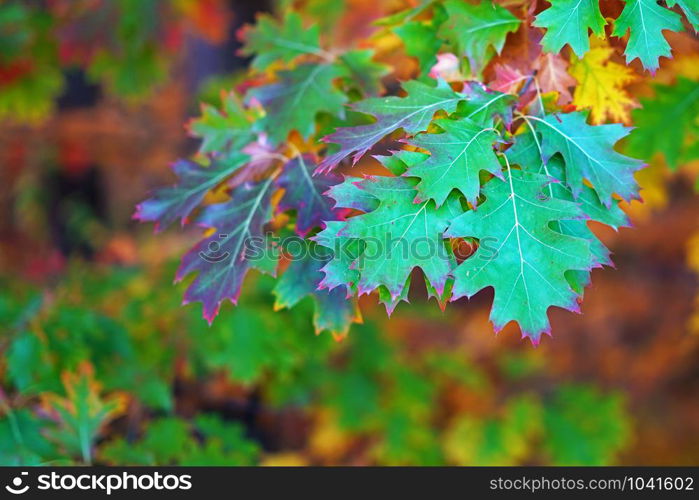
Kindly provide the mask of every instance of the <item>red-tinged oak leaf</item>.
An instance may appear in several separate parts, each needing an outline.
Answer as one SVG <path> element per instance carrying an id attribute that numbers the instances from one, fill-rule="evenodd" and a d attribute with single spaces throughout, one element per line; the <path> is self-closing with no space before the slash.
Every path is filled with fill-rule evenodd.
<path id="1" fill-rule="evenodd" d="M 216 232 L 199 243 L 184 256 L 175 278 L 179 281 L 192 272 L 198 274 L 185 292 L 184 303 L 197 301 L 202 303 L 204 317 L 210 324 L 218 313 L 221 302 L 226 299 L 236 304 L 246 274 L 251 267 L 269 269 L 264 226 L 272 217 L 271 197 L 272 193 L 272 177 L 256 184 L 247 183 L 239 186 L 233 190 L 230 201 L 207 206 L 197 222 L 204 227 L 215 228 Z"/>
<path id="2" fill-rule="evenodd" d="M 493 90 L 509 94 L 515 94 L 528 77 L 521 72 L 516 68 L 508 64 L 498 64 L 494 66 L 495 78 L 487 85 Z"/>
<path id="3" fill-rule="evenodd" d="M 313 172 L 317 167 L 317 163 L 311 155 L 300 155 L 289 161 L 284 167 L 276 182 L 277 186 L 284 189 L 284 193 L 278 205 L 278 210 L 282 212 L 292 210 L 296 211 L 296 231 L 301 237 L 305 237 L 313 227 L 320 227 L 322 222 L 336 219 L 332 206 L 332 200 L 323 195 L 332 186 L 340 183 L 342 179 L 338 175 L 330 173 L 313 176 Z"/>
<path id="4" fill-rule="evenodd" d="M 185 220 L 202 201 L 207 192 L 220 184 L 233 174 L 247 162 L 249 158 L 246 154 L 238 153 L 230 156 L 226 161 L 215 161 L 207 167 L 189 160 L 179 160 L 171 167 L 178 178 L 178 183 L 171 187 L 161 188 L 154 192 L 152 197 L 138 205 L 133 217 L 138 220 L 155 222 L 156 231 L 162 230 L 178 219 L 184 224 Z"/>
<path id="5" fill-rule="evenodd" d="M 398 129 L 403 129 L 406 133 L 413 134 L 425 130 L 436 112 L 440 110 L 451 112 L 455 110 L 458 102 L 465 97 L 452 90 L 446 82 L 440 80 L 433 86 L 414 80 L 402 84 L 407 94 L 405 97 L 395 97 L 369 98 L 352 105 L 356 111 L 373 116 L 377 121 L 371 124 L 340 128 L 334 133 L 324 138 L 325 142 L 338 144 L 340 149 L 323 160 L 318 168 L 318 172 L 327 172 L 348 156 L 352 155 L 354 163 L 385 136 Z"/>
<path id="6" fill-rule="evenodd" d="M 432 67 L 429 72 L 429 76 L 436 79 L 442 79 L 448 82 L 457 81 L 463 81 L 466 77 L 461 73 L 459 59 L 455 54 L 450 53 L 437 54 L 437 62 Z"/>
<path id="7" fill-rule="evenodd" d="M 283 157 L 277 153 L 275 149 L 267 142 L 263 133 L 256 140 L 245 145 L 240 151 L 249 156 L 249 161 L 242 167 L 238 169 L 227 183 L 229 187 L 233 188 L 246 182 L 256 182 L 265 178 L 265 174 L 271 171 L 274 166 L 278 164 Z"/>
<path id="8" fill-rule="evenodd" d="M 546 53 L 541 55 L 534 63 L 534 67 L 537 71 L 537 81 L 542 92 L 558 92 L 558 97 L 557 104 L 562 105 L 569 104 L 572 100 L 570 89 L 576 85 L 576 79 L 571 76 L 568 72 L 568 62 L 559 55 L 550 53 Z"/>

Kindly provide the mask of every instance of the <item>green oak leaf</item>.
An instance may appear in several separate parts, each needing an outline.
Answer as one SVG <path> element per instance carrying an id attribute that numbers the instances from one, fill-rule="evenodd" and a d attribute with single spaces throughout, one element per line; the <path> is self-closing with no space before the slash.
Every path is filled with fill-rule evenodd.
<path id="1" fill-rule="evenodd" d="M 402 150 L 394 151 L 389 156 L 377 155 L 373 156 L 395 176 L 401 176 L 411 167 L 427 159 L 431 155 L 416 151 Z"/>
<path id="2" fill-rule="evenodd" d="M 260 70 L 265 69 L 278 60 L 289 62 L 301 55 L 308 54 L 314 54 L 319 55 L 323 53 L 319 43 L 319 30 L 316 25 L 306 29 L 303 25 L 301 17 L 297 12 L 289 11 L 281 22 L 267 15 L 262 15 L 258 17 L 256 26 L 247 28 L 243 31 L 244 45 L 240 52 L 246 56 L 255 56 L 251 64 L 253 68 Z"/>
<path id="3" fill-rule="evenodd" d="M 330 187 L 326 195 L 335 200 L 335 204 L 334 208 L 346 208 L 358 210 L 364 212 L 368 212 L 377 208 L 379 204 L 377 198 L 370 193 L 357 186 L 362 180 L 355 177 L 345 177 L 343 182 Z"/>
<path id="4" fill-rule="evenodd" d="M 235 93 L 231 92 L 222 96 L 222 110 L 208 104 L 201 104 L 201 116 L 189 122 L 188 127 L 190 134 L 202 140 L 199 150 L 202 153 L 218 153 L 230 150 L 236 150 L 253 141 L 255 137 L 252 127 L 253 120 L 252 113 L 244 108 L 238 97 Z"/>
<path id="5" fill-rule="evenodd" d="M 385 306 L 387 314 L 390 317 L 399 303 L 402 302 L 408 302 L 408 299 L 411 282 L 411 277 L 409 275 L 401 292 L 397 297 L 393 297 L 387 287 L 381 285 L 378 289 L 379 302 Z M 424 280 L 428 283 L 427 279 Z"/>
<path id="6" fill-rule="evenodd" d="M 356 111 L 373 116 L 377 121 L 370 124 L 339 128 L 332 134 L 323 138 L 323 142 L 339 144 L 340 149 L 323 160 L 319 166 L 318 172 L 328 171 L 335 167 L 341 160 L 352 154 L 354 164 L 371 148 L 385 136 L 398 129 L 403 129 L 406 133 L 413 134 L 426 129 L 437 111 L 444 110 L 452 113 L 460 100 L 464 99 L 463 95 L 452 90 L 446 82 L 439 80 L 435 86 L 413 80 L 404 83 L 403 87 L 407 94 L 405 97 L 392 97 L 370 98 L 356 103 L 352 106 Z"/>
<path id="7" fill-rule="evenodd" d="M 204 317 L 210 324 L 218 313 L 221 302 L 226 299 L 236 304 L 245 277 L 250 267 L 254 267 L 257 260 L 267 263 L 262 246 L 265 240 L 264 226 L 272 217 L 271 195 L 273 178 L 255 184 L 245 183 L 236 187 L 231 194 L 231 200 L 206 207 L 197 222 L 204 227 L 217 229 L 215 233 L 200 242 L 185 255 L 176 276 L 177 282 L 190 273 L 199 273 L 185 292 L 183 303 L 195 301 L 202 302 Z"/>
<path id="8" fill-rule="evenodd" d="M 529 128 L 525 132 L 515 136 L 515 143 L 506 153 L 511 164 L 516 164 L 525 170 L 545 175 L 559 181 L 548 183 L 542 194 L 551 198 L 578 202 L 582 210 L 589 219 L 605 224 L 615 229 L 628 226 L 630 222 L 615 200 L 609 208 L 603 204 L 593 189 L 586 185 L 576 200 L 571 189 L 565 184 L 565 169 L 563 161 L 557 154 L 544 163 L 540 142 L 537 136 L 533 135 L 534 127 L 528 122 Z M 591 253 L 594 258 L 593 267 L 599 267 L 612 264 L 609 250 L 589 228 L 586 220 L 575 219 L 551 222 L 550 227 L 559 233 L 589 240 Z M 572 270 L 565 273 L 575 293 L 581 294 L 590 282 L 590 271 Z"/>
<path id="9" fill-rule="evenodd" d="M 125 404 L 124 398 L 119 395 L 103 397 L 101 393 L 101 385 L 95 380 L 92 365 L 81 365 L 76 373 L 64 372 L 62 379 L 65 390 L 65 396 L 53 393 L 43 393 L 42 396 L 46 407 L 55 414 L 56 426 L 45 430 L 46 437 L 65 448 L 70 455 L 79 455 L 85 464 L 91 464 L 93 453 L 93 443 L 107 422 L 123 411 Z"/>
<path id="10" fill-rule="evenodd" d="M 645 68 L 653 72 L 659 68 L 659 57 L 671 57 L 671 48 L 663 36 L 662 30 L 679 31 L 683 29 L 680 15 L 658 4 L 656 0 L 626 0 L 626 4 L 620 16 L 616 21 L 612 35 L 622 37 L 630 30 L 630 34 L 625 51 L 627 64 L 638 57 Z"/>
<path id="11" fill-rule="evenodd" d="M 442 311 L 445 311 L 447 303 L 449 302 L 452 296 L 452 293 L 454 281 L 453 277 L 449 277 L 443 291 L 441 293 L 433 287 L 429 281 L 425 280 L 426 289 L 428 298 L 433 298 L 437 301 L 438 305 Z"/>
<path id="12" fill-rule="evenodd" d="M 520 165 L 521 169 L 545 175 L 552 178 L 556 181 L 548 184 L 544 193 L 554 198 L 562 199 L 579 203 L 580 207 L 590 220 L 600 222 L 611 227 L 616 230 L 622 227 L 628 227 L 630 222 L 616 200 L 609 206 L 602 204 L 594 189 L 584 185 L 579 197 L 574 198 L 572 191 L 565 181 L 565 165 L 560 157 L 554 156 L 545 163 L 543 161 L 544 156 L 539 139 L 532 132 L 533 127 L 522 133 L 514 136 L 514 144 L 506 153 L 510 163 Z M 569 223 L 573 221 L 565 221 Z"/>
<path id="13" fill-rule="evenodd" d="M 699 30 L 699 0 L 666 0 L 668 7 L 674 7 L 675 5 L 679 5 L 686 17 L 689 22 L 697 33 Z"/>
<path id="14" fill-rule="evenodd" d="M 699 151 L 691 146 L 699 142 L 699 83 L 680 77 L 674 85 L 654 85 L 655 97 L 641 99 L 641 108 L 632 111 L 633 121 L 637 126 L 629 136 L 628 150 L 637 156 L 649 158 L 658 153 L 663 154 L 669 166 L 675 169 L 679 164 L 699 158 Z M 668 126 L 669 117 L 673 126 Z"/>
<path id="15" fill-rule="evenodd" d="M 480 240 L 479 249 L 454 270 L 453 300 L 463 296 L 469 297 L 486 287 L 493 287 L 495 292 L 490 318 L 498 331 L 511 321 L 517 321 L 524 335 L 537 344 L 543 331 L 548 333 L 550 329 L 547 313 L 549 307 L 556 306 L 578 311 L 577 296 L 566 281 L 565 273 L 570 270 L 587 270 L 592 265 L 588 241 L 561 234 L 550 228 L 551 222 L 585 217 L 579 207 L 574 203 L 545 197 L 542 191 L 551 179 L 538 174 L 508 169 L 505 180 L 494 178 L 484 186 L 485 202 L 475 210 L 469 211 L 454 219 L 446 233 L 447 237 L 474 237 Z"/>
<path id="16" fill-rule="evenodd" d="M 421 21 L 409 21 L 392 29 L 403 42 L 406 54 L 417 59 L 421 74 L 426 74 L 437 61 L 436 55 L 442 44 L 441 40 L 437 36 L 437 31 L 430 23 Z"/>
<path id="17" fill-rule="evenodd" d="M 373 61 L 374 51 L 369 49 L 363 50 L 355 50 L 347 51 L 338 58 L 343 67 L 344 74 L 342 77 L 350 87 L 356 87 L 366 96 L 374 96 L 380 94 L 383 88 L 381 83 L 381 79 L 390 72 L 390 67 L 378 62 Z"/>
<path id="18" fill-rule="evenodd" d="M 588 29 L 600 37 L 604 37 L 604 28 L 606 21 L 600 12 L 598 0 L 551 0 L 551 6 L 536 16 L 533 26 L 545 28 L 546 32 L 541 43 L 547 52 L 557 53 L 568 43 L 578 57 L 582 57 L 589 49 Z"/>
<path id="19" fill-rule="evenodd" d="M 299 66 L 292 70 L 279 72 L 279 82 L 251 89 L 248 93 L 248 100 L 255 99 L 261 103 L 265 110 L 265 115 L 258 123 L 259 127 L 266 132 L 272 145 L 276 145 L 286 140 L 292 129 L 297 131 L 307 140 L 315 131 L 316 126 L 315 119 L 317 114 L 323 112 L 340 116 L 344 110 L 343 105 L 347 100 L 346 96 L 333 85 L 333 81 L 344 73 L 336 64 L 308 64 Z"/>
<path id="20" fill-rule="evenodd" d="M 411 276 L 409 276 L 400 295 L 396 297 L 392 297 L 388 289 L 384 285 L 378 288 L 378 294 L 379 302 L 385 306 L 387 314 L 390 318 L 395 309 L 400 302 L 409 302 L 409 294 L 411 283 Z M 454 279 L 449 277 L 443 290 L 440 294 L 432 285 L 429 280 L 425 277 L 424 281 L 428 298 L 434 298 L 438 303 L 441 310 L 445 311 L 446 305 L 450 300 Z"/>
<path id="21" fill-rule="evenodd" d="M 603 264 L 611 266 L 610 253 L 606 246 L 592 233 L 584 221 L 560 221 L 551 225 L 557 232 L 574 237 L 586 239 L 590 244 L 590 251 L 594 258 L 592 268 L 600 268 Z M 582 297 L 585 289 L 591 282 L 591 270 L 568 270 L 565 275 L 568 282 L 575 293 Z"/>
<path id="22" fill-rule="evenodd" d="M 458 197 L 453 196 L 438 209 L 431 200 L 416 205 L 414 201 L 416 180 L 400 177 L 368 177 L 356 182 L 357 187 L 378 199 L 379 206 L 370 212 L 349 218 L 337 235 L 342 238 L 357 239 L 363 242 L 364 248 L 359 258 L 351 266 L 358 271 L 357 291 L 360 296 L 384 285 L 394 299 L 403 293 L 407 278 L 415 267 L 419 267 L 440 295 L 444 289 L 449 274 L 455 263 L 451 249 L 441 235 L 451 219 L 461 212 Z"/>
<path id="23" fill-rule="evenodd" d="M 505 8 L 491 2 L 483 1 L 475 5 L 459 0 L 446 0 L 443 5 L 447 13 L 447 19 L 440 28 L 439 34 L 454 46 L 458 55 L 466 56 L 468 60 L 473 73 L 479 73 L 485 66 L 491 58 L 494 52 L 500 53 L 504 45 L 508 33 L 516 31 L 521 22 Z"/>
<path id="24" fill-rule="evenodd" d="M 352 323 L 361 317 L 355 300 L 348 299 L 346 293 L 340 288 L 320 288 L 323 277 L 321 270 L 333 256 L 332 252 L 315 242 L 302 240 L 305 246 L 302 255 L 295 256 L 283 275 L 279 279 L 273 291 L 276 298 L 275 303 L 275 309 L 291 308 L 307 296 L 312 297 L 315 305 L 313 318 L 316 334 L 328 329 L 335 336 L 343 337 L 347 334 Z"/>
<path id="25" fill-rule="evenodd" d="M 460 102 L 455 116 L 467 118 L 486 127 L 491 127 L 496 117 L 501 117 L 506 123 L 510 123 L 512 119 L 512 104 L 517 100 L 516 96 L 486 89 L 480 84 L 476 82 L 466 82 L 463 91 L 466 96 L 467 100 Z"/>
<path id="26" fill-rule="evenodd" d="M 405 9 L 391 16 L 375 21 L 377 25 L 386 27 L 401 39 L 406 54 L 417 60 L 421 76 L 427 74 L 437 61 L 437 54 L 443 43 L 438 34 L 439 27 L 446 19 L 446 12 L 440 2 L 430 1 L 422 1 L 422 4 L 412 9 Z M 429 19 L 425 19 L 423 15 L 419 20 L 415 18 L 426 10 L 430 11 Z"/>
<path id="27" fill-rule="evenodd" d="M 484 128 L 466 117 L 458 120 L 439 119 L 434 122 L 444 132 L 436 134 L 419 134 L 409 141 L 410 144 L 424 149 L 430 152 L 430 158 L 408 169 L 405 175 L 417 177 L 421 179 L 417 186 L 417 192 L 414 202 L 418 203 L 428 199 L 434 200 L 438 206 L 442 205 L 453 190 L 458 190 L 465 196 L 468 202 L 475 206 L 480 190 L 479 176 L 482 170 L 501 177 L 501 166 L 493 148 L 498 136 L 493 128 Z"/>
<path id="28" fill-rule="evenodd" d="M 612 124 L 592 126 L 586 123 L 587 114 L 583 112 L 574 112 L 565 114 L 547 115 L 544 119 L 528 115 L 527 119 L 533 121 L 536 131 L 542 136 L 541 145 L 545 161 L 556 153 L 560 153 L 564 157 L 566 168 L 566 181 L 576 198 L 584 188 L 583 179 L 590 181 L 602 202 L 608 206 L 612 204 L 612 195 L 616 193 L 627 201 L 638 197 L 638 186 L 632 174 L 643 166 L 643 162 L 620 154 L 613 149 L 616 142 L 628 135 L 630 129 L 620 124 Z"/>
<path id="29" fill-rule="evenodd" d="M 324 274 L 323 279 L 318 283 L 318 287 L 332 291 L 341 286 L 345 287 L 347 296 L 354 294 L 359 277 L 359 272 L 353 268 L 353 264 L 363 252 L 364 246 L 360 240 L 355 238 L 345 238 L 338 235 L 346 224 L 342 221 L 328 221 L 325 228 L 310 239 L 322 246 L 332 251 L 332 257 L 324 265 L 321 270 Z M 378 200 L 374 199 L 377 207 Z M 373 210 L 374 206 L 366 211 Z"/>

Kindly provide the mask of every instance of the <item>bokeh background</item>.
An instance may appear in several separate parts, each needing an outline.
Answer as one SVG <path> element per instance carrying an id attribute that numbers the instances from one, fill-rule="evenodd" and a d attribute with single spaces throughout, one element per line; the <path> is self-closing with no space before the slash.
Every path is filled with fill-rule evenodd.
<path id="1" fill-rule="evenodd" d="M 270 11 L 294 4 L 340 44 L 371 35 L 371 21 L 394 10 L 399 1 L 144 0 L 0 1 L 0 464 L 104 464 L 295 465 L 682 464 L 699 464 L 699 303 L 696 298 L 699 267 L 699 198 L 692 187 L 696 164 L 671 172 L 659 156 L 638 176 L 645 202 L 626 205 L 635 228 L 599 233 L 614 253 L 615 269 L 595 270 L 580 315 L 552 309 L 553 335 L 535 348 L 511 325 L 495 336 L 487 317 L 492 296 L 487 293 L 450 305 L 444 313 L 417 288 L 389 320 L 374 296 L 362 299 L 363 324 L 354 326 L 344 341 L 313 333 L 311 304 L 302 303 L 291 311 L 273 311 L 270 280 L 252 273 L 237 309 L 227 303 L 211 328 L 201 317 L 199 304 L 180 305 L 185 284 L 171 284 L 178 259 L 199 237 L 196 228 L 153 235 L 153 228 L 131 220 L 134 208 L 152 189 L 172 182 L 169 163 L 195 152 L 197 145 L 182 125 L 200 113 L 199 102 L 218 105 L 220 92 L 236 86 L 247 66 L 235 33 L 259 11 Z M 675 39 L 691 53 L 696 47 L 686 34 Z M 669 80 L 664 67 L 656 78 Z"/>

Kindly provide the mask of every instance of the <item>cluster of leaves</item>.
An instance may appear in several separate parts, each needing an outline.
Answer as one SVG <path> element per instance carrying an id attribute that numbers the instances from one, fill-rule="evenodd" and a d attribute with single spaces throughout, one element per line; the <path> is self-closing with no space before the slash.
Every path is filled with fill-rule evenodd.
<path id="1" fill-rule="evenodd" d="M 375 291 L 390 313 L 406 297 L 415 268 L 422 270 L 428 291 L 441 305 L 489 287 L 495 289 L 491 318 L 497 331 L 513 320 L 534 343 L 550 330 L 547 313 L 551 305 L 577 311 L 592 268 L 611 264 L 610 253 L 585 222 L 591 219 L 616 229 L 629 224 L 618 204 L 640 198 L 634 174 L 644 163 L 614 149 L 631 129 L 607 119 L 629 122 L 629 112 L 636 104 L 623 88 L 641 77 L 634 69 L 615 62 L 616 48 L 602 40 L 607 22 L 596 1 L 557 0 L 538 13 L 536 1 L 508 8 L 486 1 L 441 0 L 422 3 L 378 20 L 377 48 L 385 36 L 398 36 L 407 55 L 417 60 L 417 78 L 392 86 L 394 95 L 383 95 L 388 69 L 372 49 L 328 50 L 321 42 L 318 26 L 305 26 L 301 15 L 289 10 L 280 21 L 266 15 L 242 32 L 243 54 L 252 56 L 250 81 L 241 85 L 242 98 L 235 92 L 224 94 L 221 108 L 204 105 L 201 117 L 190 122 L 190 132 L 202 139 L 198 161 L 183 160 L 175 164 L 176 186 L 159 190 L 138 207 L 135 217 L 163 228 L 177 219 L 206 227 L 208 236 L 185 256 L 176 277 L 197 273 L 185 294 L 185 302 L 200 301 L 210 323 L 224 300 L 237 301 L 245 275 L 252 268 L 281 277 L 275 290 L 278 307 L 291 307 L 304 295 L 316 299 L 316 330 L 328 329 L 342 336 L 359 317 L 354 298 Z M 639 57 L 646 71 L 655 72 L 660 57 L 671 55 L 661 30 L 683 30 L 679 14 L 650 0 L 628 0 L 610 35 L 627 39 L 624 51 L 628 63 Z M 687 134 L 655 135 L 665 101 L 679 100 L 685 90 L 681 84 L 665 95 L 659 86 L 656 102 L 633 115 L 645 129 L 634 136 L 630 149 L 645 157 L 662 149 L 670 161 L 695 155 L 692 108 L 680 110 Z M 373 151 L 385 174 L 339 178 L 337 169 L 345 171 Z M 287 247 L 275 247 L 269 234 L 288 235 L 291 230 L 304 240 L 303 258 L 289 258 Z M 696 12 L 690 3 L 678 3 L 695 29 Z M 477 251 L 465 256 L 454 250 L 466 243 Z M 201 257 L 208 251 L 228 257 L 220 262 Z M 566 44 L 573 50 L 567 59 L 557 52 Z"/>
<path id="2" fill-rule="evenodd" d="M 311 431 L 304 440 L 304 460 L 333 464 L 357 461 L 380 464 L 515 464 L 520 463 L 611 464 L 629 440 L 630 419 L 620 395 L 603 392 L 593 385 L 565 383 L 550 390 L 545 366 L 532 350 L 501 357 L 495 367 L 481 364 L 447 346 L 412 352 L 403 342 L 380 335 L 380 324 L 371 319 L 360 327 L 352 343 L 335 343 L 328 337 L 307 336 L 313 310 L 309 299 L 293 310 L 269 315 L 271 278 L 258 281 L 239 308 L 223 311 L 220 320 L 207 331 L 193 312 L 179 307 L 177 289 L 154 286 L 169 269 L 73 268 L 54 288 L 42 291 L 14 282 L 5 287 L 0 298 L 0 317 L 4 324 L 0 403 L 0 463 L 7 465 L 96 463 L 122 465 L 244 465 L 268 462 L 261 443 L 250 436 L 264 434 L 257 420 L 223 418 L 229 399 L 214 413 L 215 406 L 189 403 L 183 387 L 193 383 L 214 393 L 224 379 L 227 394 L 243 394 L 269 415 L 302 408 Z M 430 312 L 419 310 L 405 321 L 417 321 Z M 434 318 L 446 330 L 453 317 Z M 174 387 L 181 387 L 176 401 Z"/>
<path id="3" fill-rule="evenodd" d="M 664 31 L 680 31 L 684 30 L 680 15 L 669 8 L 679 4 L 695 32 L 699 27 L 699 10 L 694 2 L 679 0 L 669 0 L 666 7 L 653 0 L 631 0 L 625 2 L 623 10 L 613 24 L 612 37 L 624 37 L 628 34 L 624 54 L 628 63 L 638 58 L 646 70 L 655 71 L 659 66 L 659 58 L 671 56 L 671 48 L 663 34 Z M 588 33 L 589 29 L 598 36 L 603 36 L 607 21 L 600 11 L 599 3 L 593 0 L 581 2 L 570 0 L 557 0 L 536 18 L 534 25 L 547 29 L 541 43 L 547 51 L 557 52 L 567 43 L 579 58 L 589 50 Z"/>
<path id="4" fill-rule="evenodd" d="M 103 84 L 111 93 L 131 99 L 152 95 L 154 86 L 163 83 L 169 66 L 181 43 L 185 26 L 190 25 L 196 29 L 204 21 L 210 25 L 225 25 L 226 15 L 225 7 L 220 0 L 164 2 L 153 0 L 129 0 L 54 2 L 27 2 L 9 0 L 0 4 L 0 117 L 17 122 L 37 122 L 49 115 L 64 86 L 64 71 L 77 67 L 85 70 L 90 81 Z M 202 36 L 207 36 L 207 31 L 199 30 Z"/>

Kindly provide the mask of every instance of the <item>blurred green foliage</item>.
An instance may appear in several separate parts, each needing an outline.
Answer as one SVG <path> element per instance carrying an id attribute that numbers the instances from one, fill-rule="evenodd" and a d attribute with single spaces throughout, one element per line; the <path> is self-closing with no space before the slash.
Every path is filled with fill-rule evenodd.
<path id="1" fill-rule="evenodd" d="M 267 445 L 257 439 L 249 421 L 232 420 L 214 408 L 197 407 L 192 411 L 175 388 L 180 384 L 197 383 L 199 388 L 223 380 L 229 389 L 237 387 L 270 411 L 299 410 L 311 427 L 303 452 L 312 463 L 336 463 L 354 446 L 364 445 L 364 460 L 378 464 L 610 464 L 629 440 L 630 418 L 619 395 L 590 386 L 546 379 L 545 369 L 525 355 L 513 353 L 498 361 L 496 372 L 446 347 L 414 350 L 381 331 L 382 324 L 370 318 L 353 329 L 347 339 L 338 343 L 329 335 L 313 336 L 311 301 L 307 299 L 291 310 L 270 313 L 272 281 L 261 277 L 252 284 L 241 306 L 224 308 L 220 319 L 208 328 L 194 307 L 181 307 L 178 288 L 157 286 L 173 269 L 174 263 L 145 268 L 104 266 L 76 261 L 55 285 L 42 289 L 5 276 L 0 297 L 0 322 L 3 326 L 0 413 L 0 463 L 7 465 L 100 463 L 115 464 L 254 464 L 264 460 Z M 454 394 L 474 402 L 466 407 L 448 410 L 443 401 Z M 414 303 L 410 314 L 419 316 L 423 307 Z M 450 317 L 432 318 L 448 327 Z"/>
<path id="2" fill-rule="evenodd" d="M 192 422 L 173 417 L 163 417 L 151 421 L 139 441 L 132 443 L 120 437 L 102 447 L 101 456 L 105 462 L 115 464 L 138 465 L 189 465 L 194 466 L 253 465 L 259 455 L 259 446 L 245 437 L 243 428 L 237 423 L 224 422 L 216 416 L 201 414 L 194 418 Z"/>

